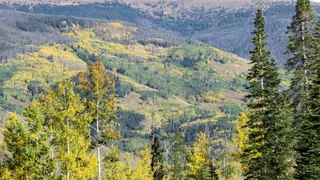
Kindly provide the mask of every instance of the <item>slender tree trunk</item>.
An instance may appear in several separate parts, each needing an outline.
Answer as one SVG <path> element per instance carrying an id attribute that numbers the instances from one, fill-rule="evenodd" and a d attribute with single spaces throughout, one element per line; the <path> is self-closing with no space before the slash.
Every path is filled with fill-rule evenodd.
<path id="1" fill-rule="evenodd" d="M 97 121 L 96 124 L 97 124 L 96 128 L 98 129 L 96 129 L 97 133 L 96 131 L 97 135 L 97 147 L 98 145 L 97 150 L 98 166 L 98 180 L 101 180 L 101 164 L 100 149 L 100 137 L 99 122 L 99 100 L 97 100 L 96 107 L 97 112 L 95 113 L 97 113 L 96 117 L 97 115 L 96 120 Z"/>
<path id="2" fill-rule="evenodd" d="M 100 158 L 101 160 L 100 155 L 100 146 L 99 144 L 97 149 L 98 163 L 98 179 L 101 180 L 101 163 Z"/>
<path id="3" fill-rule="evenodd" d="M 69 140 L 69 136 L 67 138 L 67 152 L 68 158 L 70 155 L 70 147 Z M 67 166 L 67 180 L 71 179 L 70 178 L 69 167 L 69 163 Z M 69 121 L 69 120 L 67 120 L 67 131 L 69 135 Z"/>

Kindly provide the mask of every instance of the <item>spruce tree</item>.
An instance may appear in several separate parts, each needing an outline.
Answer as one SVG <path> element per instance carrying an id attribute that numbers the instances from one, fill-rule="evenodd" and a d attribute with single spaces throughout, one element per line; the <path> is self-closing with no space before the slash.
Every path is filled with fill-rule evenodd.
<path id="1" fill-rule="evenodd" d="M 256 12 L 254 36 L 252 42 L 255 48 L 251 52 L 251 61 L 252 67 L 249 71 L 248 77 L 249 85 L 248 89 L 249 93 L 247 96 L 248 119 L 247 123 L 248 137 L 247 142 L 241 155 L 242 164 L 246 165 L 244 172 L 246 179 L 280 179 L 287 176 L 290 176 L 290 158 L 291 154 L 289 150 L 291 146 L 290 136 L 290 121 L 286 104 L 279 92 L 279 88 L 280 82 L 278 70 L 274 61 L 270 59 L 271 52 L 266 49 L 267 42 L 266 44 L 265 22 L 261 7 Z"/>
<path id="2" fill-rule="evenodd" d="M 164 152 L 162 148 L 161 147 L 160 143 L 157 136 L 154 136 L 153 141 L 152 147 L 151 149 L 152 159 L 151 164 L 151 168 L 154 173 L 153 178 L 154 176 L 154 180 L 161 180 L 164 178 L 165 172 L 164 167 L 163 152 Z"/>
<path id="3" fill-rule="evenodd" d="M 286 65 L 288 70 L 293 72 L 293 77 L 291 80 L 290 93 L 292 100 L 292 106 L 294 114 L 294 122 L 292 127 L 295 133 L 295 143 L 294 148 L 296 152 L 296 157 L 295 178 L 302 179 L 315 175 L 316 163 L 313 161 L 317 159 L 313 157 L 316 154 L 317 148 L 313 145 L 318 144 L 313 140 L 316 130 L 312 124 L 315 122 L 312 114 L 315 114 L 312 106 L 314 106 L 313 102 L 316 102 L 316 95 L 313 90 L 315 86 L 311 84 L 316 83 L 313 74 L 318 72 L 315 71 L 319 53 L 318 52 L 319 45 L 316 45 L 319 41 L 317 32 L 316 35 L 315 40 L 313 40 L 314 24 L 314 10 L 309 0 L 297 0 L 295 9 L 296 11 L 292 19 L 292 23 L 288 29 L 289 39 L 288 51 L 291 56 L 288 60 Z"/>
<path id="4" fill-rule="evenodd" d="M 311 82 L 308 87 L 309 91 L 309 97 L 307 103 L 306 120 L 301 121 L 299 135 L 298 133 L 297 140 L 296 149 L 298 153 L 296 160 L 297 165 L 295 173 L 295 179 L 320 179 L 320 127 L 319 129 L 320 121 L 320 58 L 320 22 L 318 22 L 316 28 L 316 32 L 314 37 L 313 44 L 312 53 L 310 61 L 310 78 Z"/>
<path id="5" fill-rule="evenodd" d="M 313 21 L 314 16 L 314 12 L 309 0 L 297 0 L 295 9 L 296 13 L 293 17 L 290 26 L 288 27 L 289 41 L 287 54 L 292 56 L 287 60 L 286 67 L 289 71 L 293 71 L 293 77 L 291 80 L 290 93 L 293 100 L 292 106 L 293 106 L 295 113 L 295 119 L 300 122 L 302 116 L 306 109 L 306 105 L 308 84 L 310 80 L 309 64 L 312 47 L 312 33 L 314 24 Z"/>

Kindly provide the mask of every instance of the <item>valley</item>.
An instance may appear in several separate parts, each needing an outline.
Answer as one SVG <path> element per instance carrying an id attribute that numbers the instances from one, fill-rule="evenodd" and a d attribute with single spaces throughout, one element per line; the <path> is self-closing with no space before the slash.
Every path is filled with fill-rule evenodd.
<path id="1" fill-rule="evenodd" d="M 119 101 L 118 110 L 120 121 L 130 113 L 140 118 L 130 120 L 137 123 L 138 127 L 124 126 L 122 130 L 124 138 L 143 138 L 149 134 L 152 122 L 155 127 L 168 126 L 170 121 L 176 124 L 175 128 L 183 127 L 189 135 L 190 143 L 195 137 L 195 133 L 205 125 L 216 126 L 216 120 L 226 121 L 225 116 L 228 115 L 227 122 L 222 123 L 232 123 L 241 109 L 244 93 L 243 84 L 245 83 L 243 73 L 249 68 L 248 61 L 233 54 L 225 52 L 195 40 L 191 41 L 176 34 L 169 35 L 163 32 L 121 22 L 102 22 L 90 20 L 70 19 L 67 24 L 62 17 L 39 16 L 35 15 L 25 19 L 28 23 L 32 19 L 38 19 L 37 23 L 44 22 L 40 27 L 46 28 L 56 32 L 60 40 L 55 42 L 49 41 L 39 43 L 30 41 L 22 47 L 35 47 L 31 51 L 24 53 L 18 53 L 8 59 L 0 66 L 1 72 L 1 106 L 9 111 L 20 111 L 41 93 L 56 83 L 66 78 L 71 78 L 81 71 L 85 70 L 87 65 L 99 60 L 105 63 L 108 70 L 116 79 L 116 87 L 115 92 Z M 42 32 L 31 24 L 20 23 L 16 30 L 13 25 L 12 30 L 22 34 L 27 39 L 33 36 L 33 33 L 41 33 L 46 38 L 46 31 Z M 136 152 L 142 149 L 144 143 L 140 142 L 130 149 Z M 10 22 L 15 25 L 16 18 L 24 13 L 12 13 Z M 50 21 L 55 22 L 56 26 L 52 27 Z M 23 22 L 21 18 L 18 22 Z"/>
<path id="2" fill-rule="evenodd" d="M 319 148 L 319 90 L 320 24 L 318 20 L 319 2 L 304 0 L 298 0 L 296 4 L 291 0 L 213 0 L 4 0 L 0 1 L 0 179 L 78 179 L 145 180 L 182 179 L 207 180 L 276 179 L 318 179 L 320 159 L 316 157 Z"/>

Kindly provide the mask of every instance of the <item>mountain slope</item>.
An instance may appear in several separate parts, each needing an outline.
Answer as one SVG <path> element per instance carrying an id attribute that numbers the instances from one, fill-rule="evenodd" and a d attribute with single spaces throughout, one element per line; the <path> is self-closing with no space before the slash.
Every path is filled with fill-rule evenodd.
<path id="1" fill-rule="evenodd" d="M 0 5 L 0 9 L 12 9 L 21 11 L 45 14 L 64 15 L 88 18 L 95 18 L 130 22 L 150 28 L 162 29 L 166 31 L 175 32 L 196 39 L 225 51 L 233 53 L 245 58 L 249 58 L 249 52 L 251 48 L 251 30 L 253 26 L 253 21 L 252 16 L 256 8 L 260 1 L 232 1 L 228 4 L 221 1 L 215 1 L 211 3 L 211 1 L 185 1 L 177 3 L 177 1 L 147 1 L 128 1 L 125 3 L 120 3 L 116 1 L 102 3 L 70 5 L 65 4 L 61 6 L 57 5 L 54 6 L 42 4 L 34 5 Z M 284 55 L 287 42 L 286 29 L 294 12 L 294 5 L 287 1 L 276 0 L 274 1 L 263 1 L 267 25 L 269 48 L 273 53 L 274 58 L 278 61 L 279 65 L 283 65 L 287 57 Z M 240 4 L 235 9 L 229 4 Z M 217 7 L 224 4 L 226 7 Z"/>
<path id="2" fill-rule="evenodd" d="M 70 39 L 73 41 L 54 41 L 50 40 L 41 44 L 30 44 L 35 50 L 26 53 L 22 52 L 17 54 L 0 65 L 0 105 L 3 109 L 20 112 L 33 99 L 60 80 L 73 77 L 79 72 L 85 70 L 86 65 L 99 60 L 104 62 L 109 72 L 116 78 L 116 87 L 115 92 L 119 101 L 117 114 L 125 141 L 134 142 L 141 141 L 131 146 L 124 146 L 123 148 L 130 151 L 135 151 L 143 147 L 143 143 L 147 142 L 151 127 L 170 126 L 169 130 L 173 131 L 182 128 L 186 131 L 188 137 L 187 142 L 193 141 L 197 132 L 201 131 L 204 127 L 233 129 L 233 121 L 241 109 L 242 100 L 245 92 L 243 88 L 244 78 L 241 74 L 249 68 L 248 61 L 237 56 L 209 46 L 197 41 L 191 41 L 174 33 L 168 34 L 162 31 L 158 31 L 126 23 L 75 19 L 67 26 L 63 17 L 32 15 L 32 19 L 38 20 L 20 24 L 20 31 L 24 32 L 25 36 L 32 35 L 35 29 L 26 27 L 42 27 L 49 23 L 42 20 L 51 20 L 57 24 L 62 24 L 66 26 L 47 26 L 59 34 L 60 38 Z M 18 13 L 8 22 L 19 21 L 14 17 L 28 16 L 28 14 Z M 46 35 L 37 29 L 38 34 Z M 10 26 L 17 31 L 16 26 Z M 32 26 L 33 23 L 37 24 L 38 26 Z"/>

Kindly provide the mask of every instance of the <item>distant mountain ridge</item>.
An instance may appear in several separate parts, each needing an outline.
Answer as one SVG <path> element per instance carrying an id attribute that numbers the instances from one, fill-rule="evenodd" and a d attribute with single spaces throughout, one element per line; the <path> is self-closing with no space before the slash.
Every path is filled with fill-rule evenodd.
<path id="1" fill-rule="evenodd" d="M 284 54 L 286 50 L 287 38 L 285 33 L 292 17 L 294 12 L 294 0 L 270 0 L 266 1 L 258 0 L 216 0 L 212 1 L 208 0 L 106 0 L 14 0 L 0 0 L 0 9 L 5 9 L 44 14 L 73 16 L 77 17 L 88 18 L 103 19 L 119 21 L 124 21 L 140 25 L 155 29 L 161 29 L 165 31 L 179 33 L 192 39 L 196 39 L 225 51 L 233 53 L 245 58 L 249 58 L 249 52 L 251 48 L 251 33 L 253 26 L 253 14 L 260 3 L 265 9 L 264 13 L 266 17 L 267 25 L 269 47 L 278 63 L 282 66 L 287 58 Z"/>
<path id="2" fill-rule="evenodd" d="M 159 5 L 168 6 L 174 6 L 175 4 L 179 6 L 185 6 L 185 8 L 200 7 L 211 8 L 215 7 L 236 8 L 240 8 L 238 7 L 250 4 L 266 4 L 284 2 L 292 2 L 292 0 L 270 0 L 266 1 L 256 0 L 213 0 L 215 1 L 207 0 L 0 0 L 0 3 L 4 3 L 13 4 L 17 3 L 20 4 L 42 4 L 63 5 L 82 4 L 95 3 L 99 3 L 115 1 L 123 2 L 141 8 L 147 8 L 151 6 Z"/>

